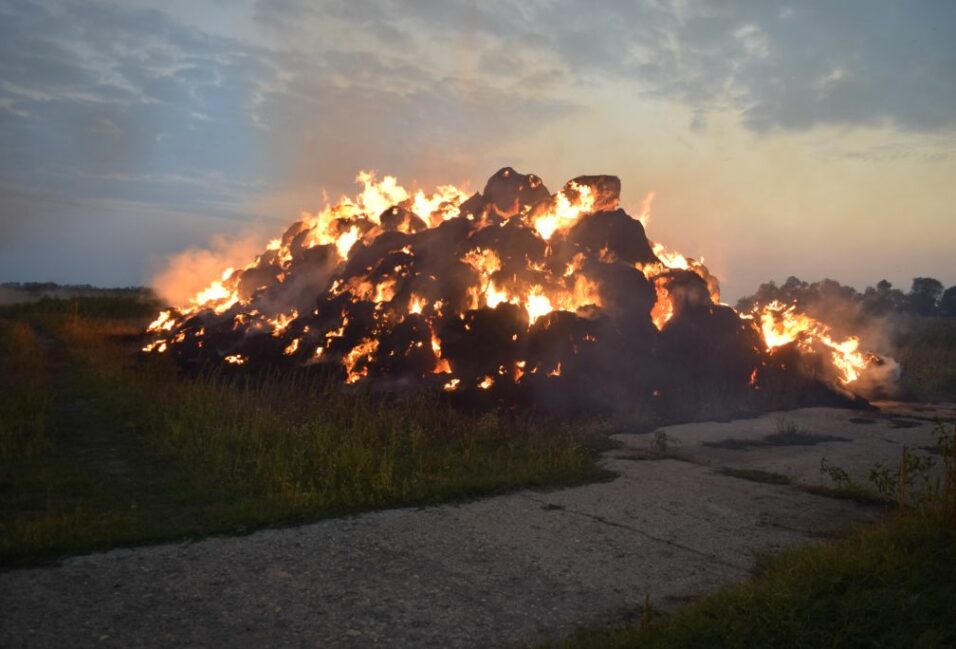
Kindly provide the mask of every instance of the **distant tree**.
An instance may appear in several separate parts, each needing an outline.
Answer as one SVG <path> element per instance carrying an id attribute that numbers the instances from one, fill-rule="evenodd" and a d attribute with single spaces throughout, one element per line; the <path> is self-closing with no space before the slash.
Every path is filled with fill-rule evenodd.
<path id="1" fill-rule="evenodd" d="M 792 276 L 779 285 L 772 281 L 760 285 L 754 295 L 738 300 L 738 310 L 745 312 L 750 311 L 755 304 L 765 305 L 776 299 L 787 304 L 794 303 L 814 317 L 827 318 L 847 324 L 859 324 L 860 319 L 869 316 L 883 316 L 895 313 L 910 313 L 916 315 L 929 316 L 937 314 L 956 317 L 956 286 L 945 289 L 937 279 L 926 277 L 914 277 L 910 291 L 906 293 L 896 288 L 886 279 L 880 280 L 875 286 L 867 287 L 863 293 L 830 279 L 809 283 Z"/>
<path id="2" fill-rule="evenodd" d="M 781 298 L 785 301 L 791 301 L 799 299 L 802 295 L 811 286 L 806 282 L 794 276 L 790 276 L 779 289 Z"/>
<path id="3" fill-rule="evenodd" d="M 942 283 L 934 278 L 922 277 L 918 277 L 913 279 L 911 290 L 906 296 L 907 310 L 913 313 L 925 316 L 932 315 L 936 312 L 937 305 L 943 292 L 944 287 Z"/>
<path id="4" fill-rule="evenodd" d="M 956 317 L 956 286 L 952 286 L 943 293 L 940 299 L 938 307 L 938 311 L 940 315 L 952 317 Z"/>
<path id="5" fill-rule="evenodd" d="M 834 280 L 828 278 L 811 286 L 815 294 L 815 299 L 828 300 L 841 300 L 849 302 L 854 302 L 860 299 L 859 293 L 852 286 L 845 286 Z"/>
<path id="6" fill-rule="evenodd" d="M 772 301 L 780 298 L 780 290 L 773 280 L 760 285 L 754 295 L 740 298 L 737 304 L 737 309 L 742 312 L 748 312 L 753 308 L 755 304 L 766 304 Z"/>
<path id="7" fill-rule="evenodd" d="M 863 294 L 863 305 L 865 310 L 871 314 L 882 315 L 900 310 L 904 307 L 906 296 L 902 291 L 895 289 L 889 281 L 883 279 L 876 284 L 876 287 L 868 287 Z"/>

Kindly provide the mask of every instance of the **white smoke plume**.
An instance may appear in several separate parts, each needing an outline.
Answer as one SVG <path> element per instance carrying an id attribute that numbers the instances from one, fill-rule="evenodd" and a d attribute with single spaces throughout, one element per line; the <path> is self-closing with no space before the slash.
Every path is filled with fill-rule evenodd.
<path id="1" fill-rule="evenodd" d="M 209 286 L 211 282 L 220 278 L 225 268 L 240 268 L 249 263 L 264 246 L 269 237 L 259 232 L 247 232 L 232 238 L 219 235 L 212 238 L 206 247 L 198 248 L 189 248 L 166 259 L 150 281 L 150 285 L 162 300 L 170 304 L 184 304 L 199 292 Z"/>

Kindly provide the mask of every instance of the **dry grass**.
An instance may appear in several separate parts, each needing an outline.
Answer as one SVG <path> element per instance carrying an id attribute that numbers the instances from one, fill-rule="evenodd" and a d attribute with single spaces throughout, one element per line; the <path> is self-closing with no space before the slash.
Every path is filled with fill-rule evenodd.
<path id="1" fill-rule="evenodd" d="M 913 318 L 897 337 L 895 351 L 896 359 L 901 365 L 901 382 L 903 390 L 921 400 L 928 401 L 938 400 L 947 401 L 956 399 L 956 318 Z"/>
<path id="2" fill-rule="evenodd" d="M 22 446 L 7 442 L 8 453 L 0 463 L 0 548 L 0 562 L 23 563 L 58 554 L 153 540 L 248 530 L 264 525 L 283 524 L 375 508 L 446 501 L 522 487 L 571 484 L 604 476 L 582 432 L 559 424 L 496 413 L 472 417 L 430 397 L 388 398 L 342 388 L 319 375 L 263 375 L 252 378 L 209 372 L 181 378 L 166 358 L 140 358 L 135 352 L 145 316 L 116 318 L 113 313 L 129 314 L 129 305 L 112 306 L 100 300 L 92 310 L 65 304 L 58 318 L 50 305 L 6 318 L 6 327 L 19 333 L 6 337 L 5 358 L 30 364 L 42 379 L 33 390 L 43 396 L 49 445 L 27 458 Z M 46 353 L 17 356 L 38 329 L 49 339 Z M 15 411 L 5 403 L 1 414 L 7 422 Z"/>
<path id="3" fill-rule="evenodd" d="M 41 345 L 34 329 L 27 322 L 7 323 L 0 331 L 0 462 L 13 462 L 19 458 L 36 456 L 49 449 L 50 443 L 48 433 L 51 402 L 49 387 L 49 377 L 44 360 L 47 352 Z"/>

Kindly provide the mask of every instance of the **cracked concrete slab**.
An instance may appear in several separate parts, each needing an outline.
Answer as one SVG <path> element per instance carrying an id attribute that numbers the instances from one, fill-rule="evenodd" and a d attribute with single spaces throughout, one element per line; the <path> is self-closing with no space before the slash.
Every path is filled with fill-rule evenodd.
<path id="1" fill-rule="evenodd" d="M 778 415 L 725 423 L 688 424 L 664 429 L 679 457 L 635 461 L 648 446 L 651 436 L 619 435 L 622 447 L 608 452 L 602 462 L 620 476 L 612 481 L 550 492 L 526 491 L 469 503 L 378 512 L 285 529 L 264 530 L 251 535 L 129 549 L 66 559 L 57 566 L 0 573 L 0 647 L 463 647 L 518 646 L 564 636 L 580 625 L 607 622 L 635 612 L 647 596 L 662 607 L 748 576 L 758 555 L 801 541 L 829 536 L 854 523 L 878 518 L 877 510 L 806 493 L 794 487 L 746 481 L 720 474 L 715 466 L 743 466 L 784 472 L 798 479 L 816 479 L 821 455 L 860 471 L 868 463 L 890 459 L 905 444 L 915 446 L 930 442 L 932 423 L 920 418 L 918 426 L 894 428 L 889 416 L 869 415 L 876 423 L 851 423 L 858 411 L 808 409 L 786 413 L 798 426 L 848 439 L 815 445 L 730 450 L 705 446 L 704 442 L 727 438 L 758 439 L 774 432 Z"/>
<path id="2" fill-rule="evenodd" d="M 706 466 L 758 470 L 781 474 L 802 485 L 830 485 L 830 479 L 820 468 L 823 459 L 846 470 L 855 480 L 866 483 L 871 468 L 878 463 L 896 470 L 904 447 L 915 454 L 930 455 L 937 442 L 938 425 L 942 424 L 947 435 L 952 435 L 956 415 L 951 404 L 921 405 L 888 403 L 879 410 L 870 412 L 823 408 L 809 408 L 726 422 L 706 422 L 671 426 L 661 429 L 666 435 L 670 456 Z M 624 446 L 614 454 L 626 458 L 630 449 L 643 454 L 649 443 L 644 435 L 617 435 L 616 439 Z M 779 443 L 782 432 L 785 443 Z"/>

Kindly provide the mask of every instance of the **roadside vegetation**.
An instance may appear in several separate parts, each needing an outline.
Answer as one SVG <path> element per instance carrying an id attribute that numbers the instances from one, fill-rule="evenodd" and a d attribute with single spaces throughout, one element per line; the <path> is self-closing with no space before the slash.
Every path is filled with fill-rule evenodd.
<path id="1" fill-rule="evenodd" d="M 911 320 L 897 333 L 895 341 L 897 359 L 904 371 L 901 378 L 904 390 L 911 394 L 920 395 L 927 400 L 956 400 L 956 317 L 925 317 Z"/>
<path id="2" fill-rule="evenodd" d="M 904 450 L 897 467 L 873 466 L 868 485 L 855 482 L 839 467 L 823 462 L 820 470 L 831 477 L 836 491 L 892 505 L 892 512 L 882 523 L 861 528 L 838 541 L 804 544 L 760 561 L 755 578 L 702 598 L 671 613 L 655 611 L 652 602 L 646 601 L 637 624 L 610 628 L 584 629 L 562 643 L 541 646 L 556 649 L 708 649 L 766 647 L 797 649 L 825 647 L 858 648 L 942 648 L 956 646 L 956 616 L 952 615 L 956 598 L 956 426 L 938 424 L 938 441 L 930 458 Z M 727 475 L 764 482 L 788 483 L 784 475 L 727 470 Z"/>
<path id="3" fill-rule="evenodd" d="M 0 566 L 32 563 L 55 556 L 142 542 L 237 532 L 370 509 L 453 500 L 527 486 L 567 485 L 602 477 L 584 432 L 557 424 L 500 413 L 465 415 L 430 397 L 388 398 L 357 390 L 346 391 L 318 374 L 239 376 L 213 369 L 182 377 L 166 358 L 138 355 L 139 334 L 158 308 L 155 302 L 134 294 L 41 300 L 0 309 Z"/>
<path id="4" fill-rule="evenodd" d="M 801 428 L 792 421 L 785 419 L 779 419 L 776 423 L 776 432 L 759 439 L 741 439 L 731 438 L 710 442 L 704 442 L 703 446 L 733 450 L 745 450 L 755 448 L 771 446 L 810 446 L 818 444 L 834 442 L 850 442 L 847 438 L 812 433 Z"/>

